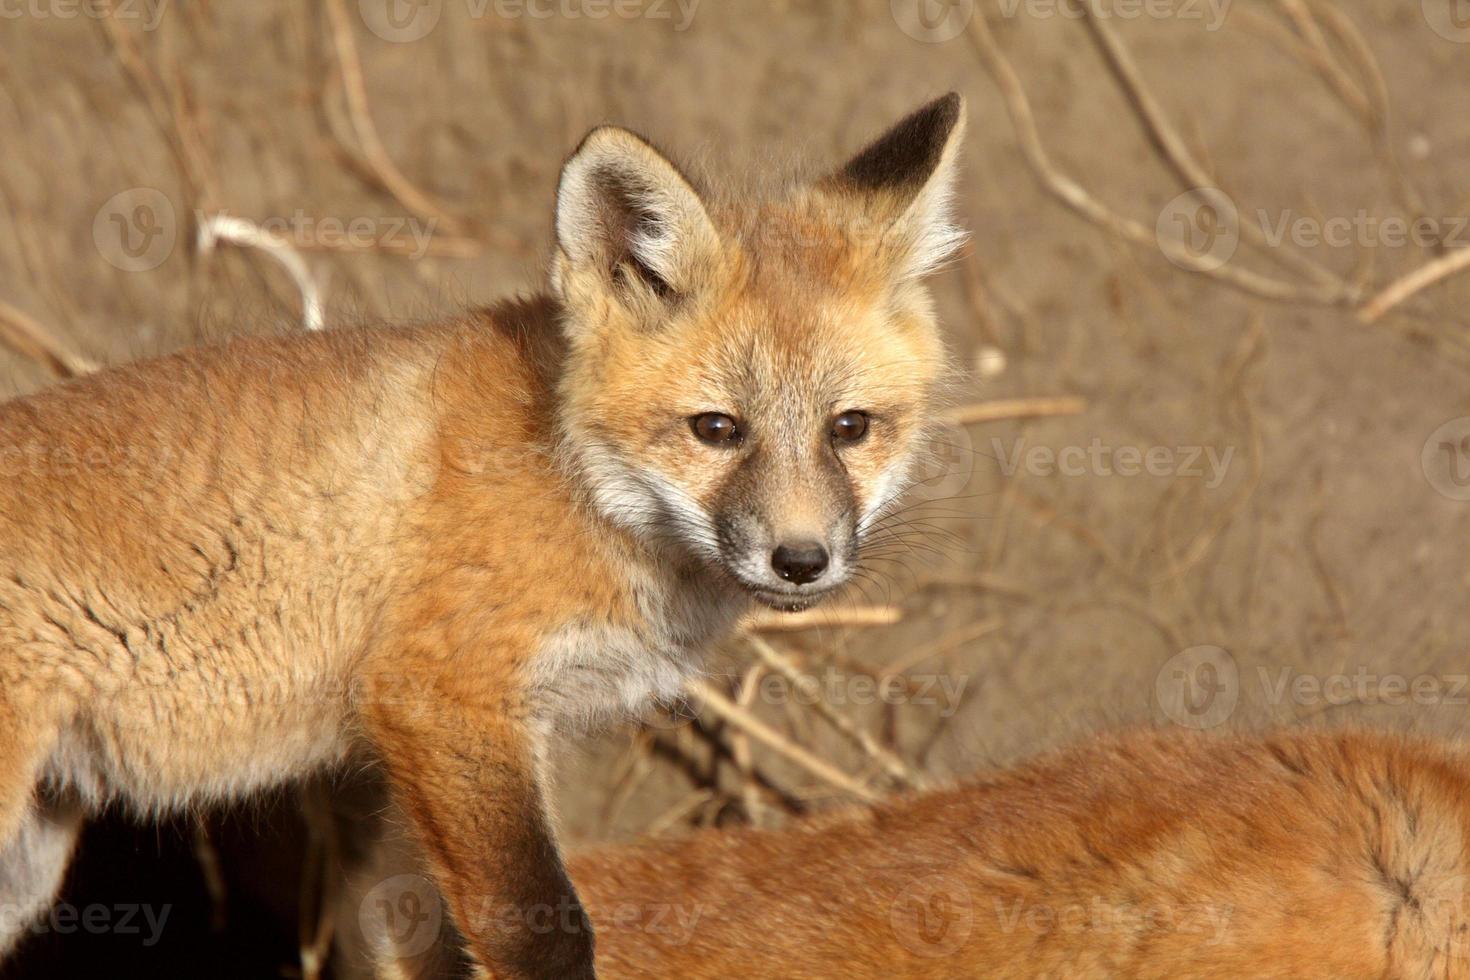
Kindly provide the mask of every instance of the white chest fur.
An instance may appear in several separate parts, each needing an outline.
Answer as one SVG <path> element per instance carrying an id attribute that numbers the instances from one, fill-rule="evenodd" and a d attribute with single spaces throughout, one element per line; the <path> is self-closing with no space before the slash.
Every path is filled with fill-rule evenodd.
<path id="1" fill-rule="evenodd" d="M 745 597 L 709 585 L 642 581 L 632 586 L 641 617 L 635 626 L 579 621 L 568 622 L 545 640 L 535 660 L 533 684 L 538 695 L 534 702 L 544 709 L 543 719 L 558 729 L 584 730 L 647 711 L 652 704 L 676 700 L 688 679 L 698 673 L 709 645 L 728 632 L 747 605 Z"/>

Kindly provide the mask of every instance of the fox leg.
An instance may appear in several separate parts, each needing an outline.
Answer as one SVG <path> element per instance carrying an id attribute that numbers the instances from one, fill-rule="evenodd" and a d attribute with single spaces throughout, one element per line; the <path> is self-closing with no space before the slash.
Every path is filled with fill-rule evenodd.
<path id="1" fill-rule="evenodd" d="M 405 703 L 373 698 L 362 721 L 384 764 L 394 798 L 405 814 L 453 919 L 478 965 L 498 980 L 591 980 L 593 976 L 593 933 L 566 872 L 552 832 L 539 780 L 534 731 L 499 699 L 466 700 L 462 684 L 454 690 Z"/>
<path id="2" fill-rule="evenodd" d="M 28 807 L 16 829 L 0 848 L 0 962 L 6 958 L 32 923 L 48 911 L 60 889 L 82 824 L 82 809 L 73 802 L 39 799 Z"/>
<path id="3" fill-rule="evenodd" d="M 23 687 L 7 676 L 7 688 L 0 691 L 0 962 L 5 959 L 27 926 L 48 909 L 61 885 L 81 823 L 82 809 L 76 800 L 42 792 L 38 786 L 43 765 L 55 739 L 50 714 L 37 699 L 20 699 Z"/>

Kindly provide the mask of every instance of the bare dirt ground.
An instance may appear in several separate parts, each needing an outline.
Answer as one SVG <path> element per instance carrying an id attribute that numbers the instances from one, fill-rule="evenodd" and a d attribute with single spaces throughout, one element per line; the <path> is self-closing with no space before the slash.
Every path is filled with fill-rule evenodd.
<path id="1" fill-rule="evenodd" d="M 959 401 L 1065 396 L 1082 400 L 1075 414 L 971 424 L 951 433 L 932 499 L 909 514 L 901 564 L 882 563 L 856 603 L 894 603 L 898 624 L 766 635 L 822 682 L 837 711 L 933 779 L 1003 763 L 1101 728 L 1138 723 L 1213 727 L 1361 723 L 1458 735 L 1470 708 L 1469 620 L 1470 449 L 1470 276 L 1447 276 L 1368 323 L 1358 313 L 1379 288 L 1470 243 L 1470 35 L 1447 0 L 1124 2 L 1099 32 L 1043 0 L 935 4 L 927 41 L 912 3 L 768 2 L 632 3 L 601 19 L 573 1 L 536 8 L 444 0 L 387 14 L 384 3 L 141 3 L 100 19 L 55 0 L 0 7 L 0 314 L 22 313 L 91 363 L 117 363 L 235 332 L 301 329 L 301 292 L 273 257 L 227 243 L 200 249 L 200 223 L 224 213 L 280 230 L 321 289 L 327 320 L 425 317 L 539 286 L 559 162 L 590 125 L 615 120 L 647 133 L 713 181 L 839 159 L 909 107 L 953 87 L 968 97 L 970 134 L 959 208 L 974 236 L 969 254 L 935 283 L 960 375 Z M 668 719 L 588 745 L 564 765 L 560 804 L 568 837 L 583 842 L 850 801 L 852 795 L 692 703 L 701 724 Z M 893 785 L 873 757 L 838 736 L 790 687 L 768 682 L 748 708 L 776 732 L 879 791 Z M 1131 243 L 1077 214 L 1039 182 L 993 70 L 1024 92 L 1051 165 L 1147 238 Z M 1120 40 L 1185 155 L 1228 197 L 1174 199 L 1197 182 L 1160 150 L 1102 51 Z M 292 910 L 301 842 L 283 831 L 271 860 L 282 876 L 227 867 L 237 909 Z M 85 861 L 142 869 L 152 860 L 154 830 L 132 837 L 112 824 L 88 839 Z M 0 349 L 0 396 L 52 382 L 43 363 Z M 914 682 L 888 706 L 861 680 L 899 664 Z M 1243 272 L 1320 295 L 1267 299 L 1226 280 Z M 291 825 L 290 806 L 225 824 L 224 837 Z M 753 655 L 738 641 L 720 655 L 721 671 L 739 679 Z M 179 919 L 208 925 L 208 905 L 196 881 Z M 182 962 L 187 924 L 160 943 Z"/>

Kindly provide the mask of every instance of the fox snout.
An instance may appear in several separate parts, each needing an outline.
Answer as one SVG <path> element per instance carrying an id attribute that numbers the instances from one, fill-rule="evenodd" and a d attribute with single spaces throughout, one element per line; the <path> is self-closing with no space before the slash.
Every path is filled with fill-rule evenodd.
<path id="1" fill-rule="evenodd" d="M 850 494 L 837 478 L 825 485 L 804 481 L 783 494 L 769 495 L 770 485 L 757 472 L 750 474 L 749 496 L 734 494 L 715 518 L 721 560 L 731 575 L 760 602 L 776 608 L 791 610 L 808 607 L 849 580 L 857 561 L 858 537 Z"/>

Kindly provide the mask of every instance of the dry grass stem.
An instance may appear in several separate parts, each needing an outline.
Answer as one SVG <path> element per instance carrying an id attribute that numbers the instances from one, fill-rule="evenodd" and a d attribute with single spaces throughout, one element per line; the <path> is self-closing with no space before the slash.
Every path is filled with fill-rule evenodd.
<path id="1" fill-rule="evenodd" d="M 58 378 L 72 378 L 95 371 L 99 366 L 87 358 L 70 350 L 46 328 L 24 312 L 0 300 L 0 341 L 18 353 L 39 363 Z"/>
<path id="2" fill-rule="evenodd" d="M 299 253 L 283 239 L 242 218 L 222 214 L 212 216 L 203 221 L 198 229 L 197 247 L 201 253 L 209 253 L 221 241 L 265 252 L 277 260 L 291 277 L 301 294 L 303 326 L 308 332 L 324 328 L 324 310 L 319 288 Z"/>
<path id="3" fill-rule="evenodd" d="M 837 711 L 824 700 L 816 698 L 811 705 L 823 718 L 885 771 L 891 777 L 906 787 L 922 787 L 926 782 L 924 775 L 893 752 L 878 744 L 871 734 Z M 809 680 L 791 660 L 759 637 L 749 636 L 748 642 L 764 664 L 783 676 L 793 686 L 803 685 Z"/>
<path id="4" fill-rule="evenodd" d="M 710 712 L 727 724 L 748 734 L 754 740 L 777 752 L 789 761 L 832 786 L 867 801 L 881 800 L 881 794 L 764 723 L 747 710 L 743 709 L 704 680 L 690 682 L 688 689 Z"/>
<path id="5" fill-rule="evenodd" d="M 371 116 L 361 65 L 347 12 L 343 0 L 327 0 L 326 6 L 334 49 L 340 70 L 348 116 L 364 161 L 381 186 L 405 207 L 416 214 L 429 218 L 455 235 L 464 234 L 465 222 L 426 192 L 420 189 L 404 175 L 387 153 Z"/>
<path id="6" fill-rule="evenodd" d="M 993 400 L 956 406 L 946 411 L 941 418 L 949 424 L 966 425 L 998 421 L 1027 419 L 1043 417 L 1068 416 L 1080 415 L 1086 411 L 1088 403 L 1082 398 L 1070 396 L 1052 396 Z"/>
<path id="7" fill-rule="evenodd" d="M 816 629 L 826 629 L 891 626 L 903 620 L 903 611 L 899 606 L 889 604 L 830 608 L 819 607 L 796 613 L 786 613 L 764 610 L 754 613 L 747 622 L 746 629 L 755 632 L 798 632 Z"/>

